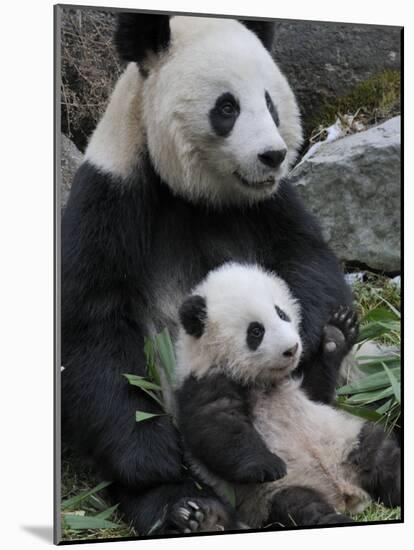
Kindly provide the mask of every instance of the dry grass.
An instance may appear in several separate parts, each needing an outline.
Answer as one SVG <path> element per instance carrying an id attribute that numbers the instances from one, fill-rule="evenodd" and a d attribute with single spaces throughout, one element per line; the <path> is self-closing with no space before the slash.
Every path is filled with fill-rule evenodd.
<path id="1" fill-rule="evenodd" d="M 113 13 L 84 9 L 61 8 L 62 18 L 62 31 L 61 54 L 62 63 L 61 80 L 61 128 L 63 133 L 73 141 L 80 150 L 84 151 L 88 139 L 105 109 L 109 95 L 122 70 L 113 42 L 113 36 L 115 25 L 115 18 Z"/>

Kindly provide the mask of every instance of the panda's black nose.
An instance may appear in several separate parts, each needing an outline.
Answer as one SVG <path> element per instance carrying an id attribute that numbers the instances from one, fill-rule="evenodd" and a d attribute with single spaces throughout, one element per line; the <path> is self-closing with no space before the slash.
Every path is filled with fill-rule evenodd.
<path id="1" fill-rule="evenodd" d="M 296 345 L 291 348 L 287 350 L 283 353 L 283 356 L 288 357 L 293 357 L 296 353 L 298 349 L 298 342 Z"/>
<path id="2" fill-rule="evenodd" d="M 262 153 L 258 154 L 258 157 L 262 163 L 271 168 L 276 168 L 282 163 L 285 158 L 287 153 L 287 149 L 283 149 L 279 150 L 269 150 Z"/>

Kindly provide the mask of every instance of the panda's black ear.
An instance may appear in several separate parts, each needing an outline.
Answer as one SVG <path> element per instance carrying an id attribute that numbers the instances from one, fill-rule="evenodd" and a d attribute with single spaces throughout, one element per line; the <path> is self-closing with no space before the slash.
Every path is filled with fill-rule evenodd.
<path id="1" fill-rule="evenodd" d="M 115 34 L 115 44 L 119 55 L 124 61 L 142 62 L 152 53 L 159 53 L 168 48 L 170 42 L 171 32 L 170 34 L 169 16 L 159 14 L 127 13 L 118 14 L 117 28 Z"/>
<path id="2" fill-rule="evenodd" d="M 206 299 L 199 295 L 193 295 L 184 301 L 179 310 L 179 318 L 185 330 L 188 334 L 197 338 L 201 337 L 204 331 L 207 314 Z"/>
<path id="3" fill-rule="evenodd" d="M 274 39 L 275 26 L 274 28 L 274 22 L 270 21 L 243 20 L 242 20 L 239 21 L 255 34 L 261 41 L 266 49 L 271 52 Z"/>

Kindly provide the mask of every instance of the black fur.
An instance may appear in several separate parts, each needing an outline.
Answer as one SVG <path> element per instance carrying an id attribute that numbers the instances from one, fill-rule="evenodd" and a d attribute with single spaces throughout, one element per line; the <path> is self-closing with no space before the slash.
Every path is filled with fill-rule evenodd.
<path id="1" fill-rule="evenodd" d="M 170 34 L 169 16 L 165 15 L 158 15 L 127 12 L 118 14 L 117 28 L 115 34 L 115 43 L 118 53 L 123 60 L 129 62 L 141 62 L 146 59 L 149 53 L 159 53 L 167 49 L 170 42 L 171 32 Z"/>
<path id="2" fill-rule="evenodd" d="M 321 494 L 311 488 L 299 486 L 282 489 L 273 497 L 268 518 L 266 522 L 266 526 L 271 529 L 278 527 L 308 526 L 353 523 L 351 519 L 344 515 L 338 514 L 335 510 L 324 498 Z"/>
<path id="3" fill-rule="evenodd" d="M 269 51 L 271 51 L 274 39 L 274 31 L 275 33 L 274 24 L 272 21 L 241 20 L 240 22 L 246 26 L 250 30 L 260 39 L 265 48 Z"/>
<path id="4" fill-rule="evenodd" d="M 304 374 L 304 385 L 312 398 L 328 402 L 332 399 L 337 378 L 337 365 L 321 365 L 320 354 L 321 334 L 332 310 L 339 304 L 349 304 L 352 298 L 335 257 L 325 244 L 314 218 L 306 212 L 294 189 L 284 181 L 273 198 L 251 207 L 214 209 L 203 205 L 196 205 L 174 194 L 157 177 L 147 157 L 137 175 L 128 181 L 117 180 L 105 175 L 86 162 L 78 170 L 62 222 L 62 363 L 66 368 L 62 374 L 62 411 L 63 433 L 71 436 L 79 448 L 92 457 L 106 479 L 112 479 L 123 486 L 122 508 L 140 533 L 159 518 L 160 511 L 172 497 L 161 489 L 164 483 L 182 483 L 181 450 L 176 429 L 167 415 L 136 424 L 135 410 L 159 412 L 158 405 L 144 393 L 128 385 L 123 373 L 146 374 L 143 346 L 151 324 L 159 331 L 167 324 L 174 337 L 177 321 L 164 313 L 156 301 L 167 280 L 170 296 L 184 296 L 214 268 L 227 261 L 257 262 L 267 269 L 276 271 L 286 280 L 303 309 L 302 334 L 305 349 L 300 369 Z M 137 505 L 145 492 L 148 511 Z"/>
<path id="5" fill-rule="evenodd" d="M 188 377 L 177 393 L 178 424 L 187 447 L 191 450 L 191 454 L 201 461 L 210 471 L 228 481 L 238 483 L 258 483 L 280 479 L 286 474 L 286 465 L 278 456 L 270 452 L 261 437 L 253 426 L 249 412 L 249 390 L 226 377 L 220 372 L 215 374 L 213 366 L 209 374 L 199 380 L 192 376 Z"/>
<path id="6" fill-rule="evenodd" d="M 205 322 L 207 314 L 206 303 L 205 299 L 202 296 L 194 295 L 185 300 L 179 310 L 179 318 L 185 330 L 188 334 L 197 338 L 201 337 L 204 331 Z"/>
<path id="7" fill-rule="evenodd" d="M 361 429 L 359 446 L 350 454 L 348 460 L 358 469 L 361 485 L 374 500 L 379 500 L 387 506 L 392 507 L 401 506 L 401 451 L 397 443 L 393 434 L 387 435 L 384 431 L 381 426 L 368 423 Z"/>

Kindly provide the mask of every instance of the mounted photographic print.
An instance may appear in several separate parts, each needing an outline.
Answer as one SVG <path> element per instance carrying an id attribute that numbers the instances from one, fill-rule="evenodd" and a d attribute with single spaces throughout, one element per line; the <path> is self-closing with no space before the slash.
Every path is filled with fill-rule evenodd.
<path id="1" fill-rule="evenodd" d="M 59 5 L 55 7 L 56 159 L 56 203 L 55 542 L 60 544 L 96 540 L 136 539 L 250 532 L 286 530 L 402 521 L 401 262 L 401 72 L 402 28 L 338 23 L 185 14 Z"/>

